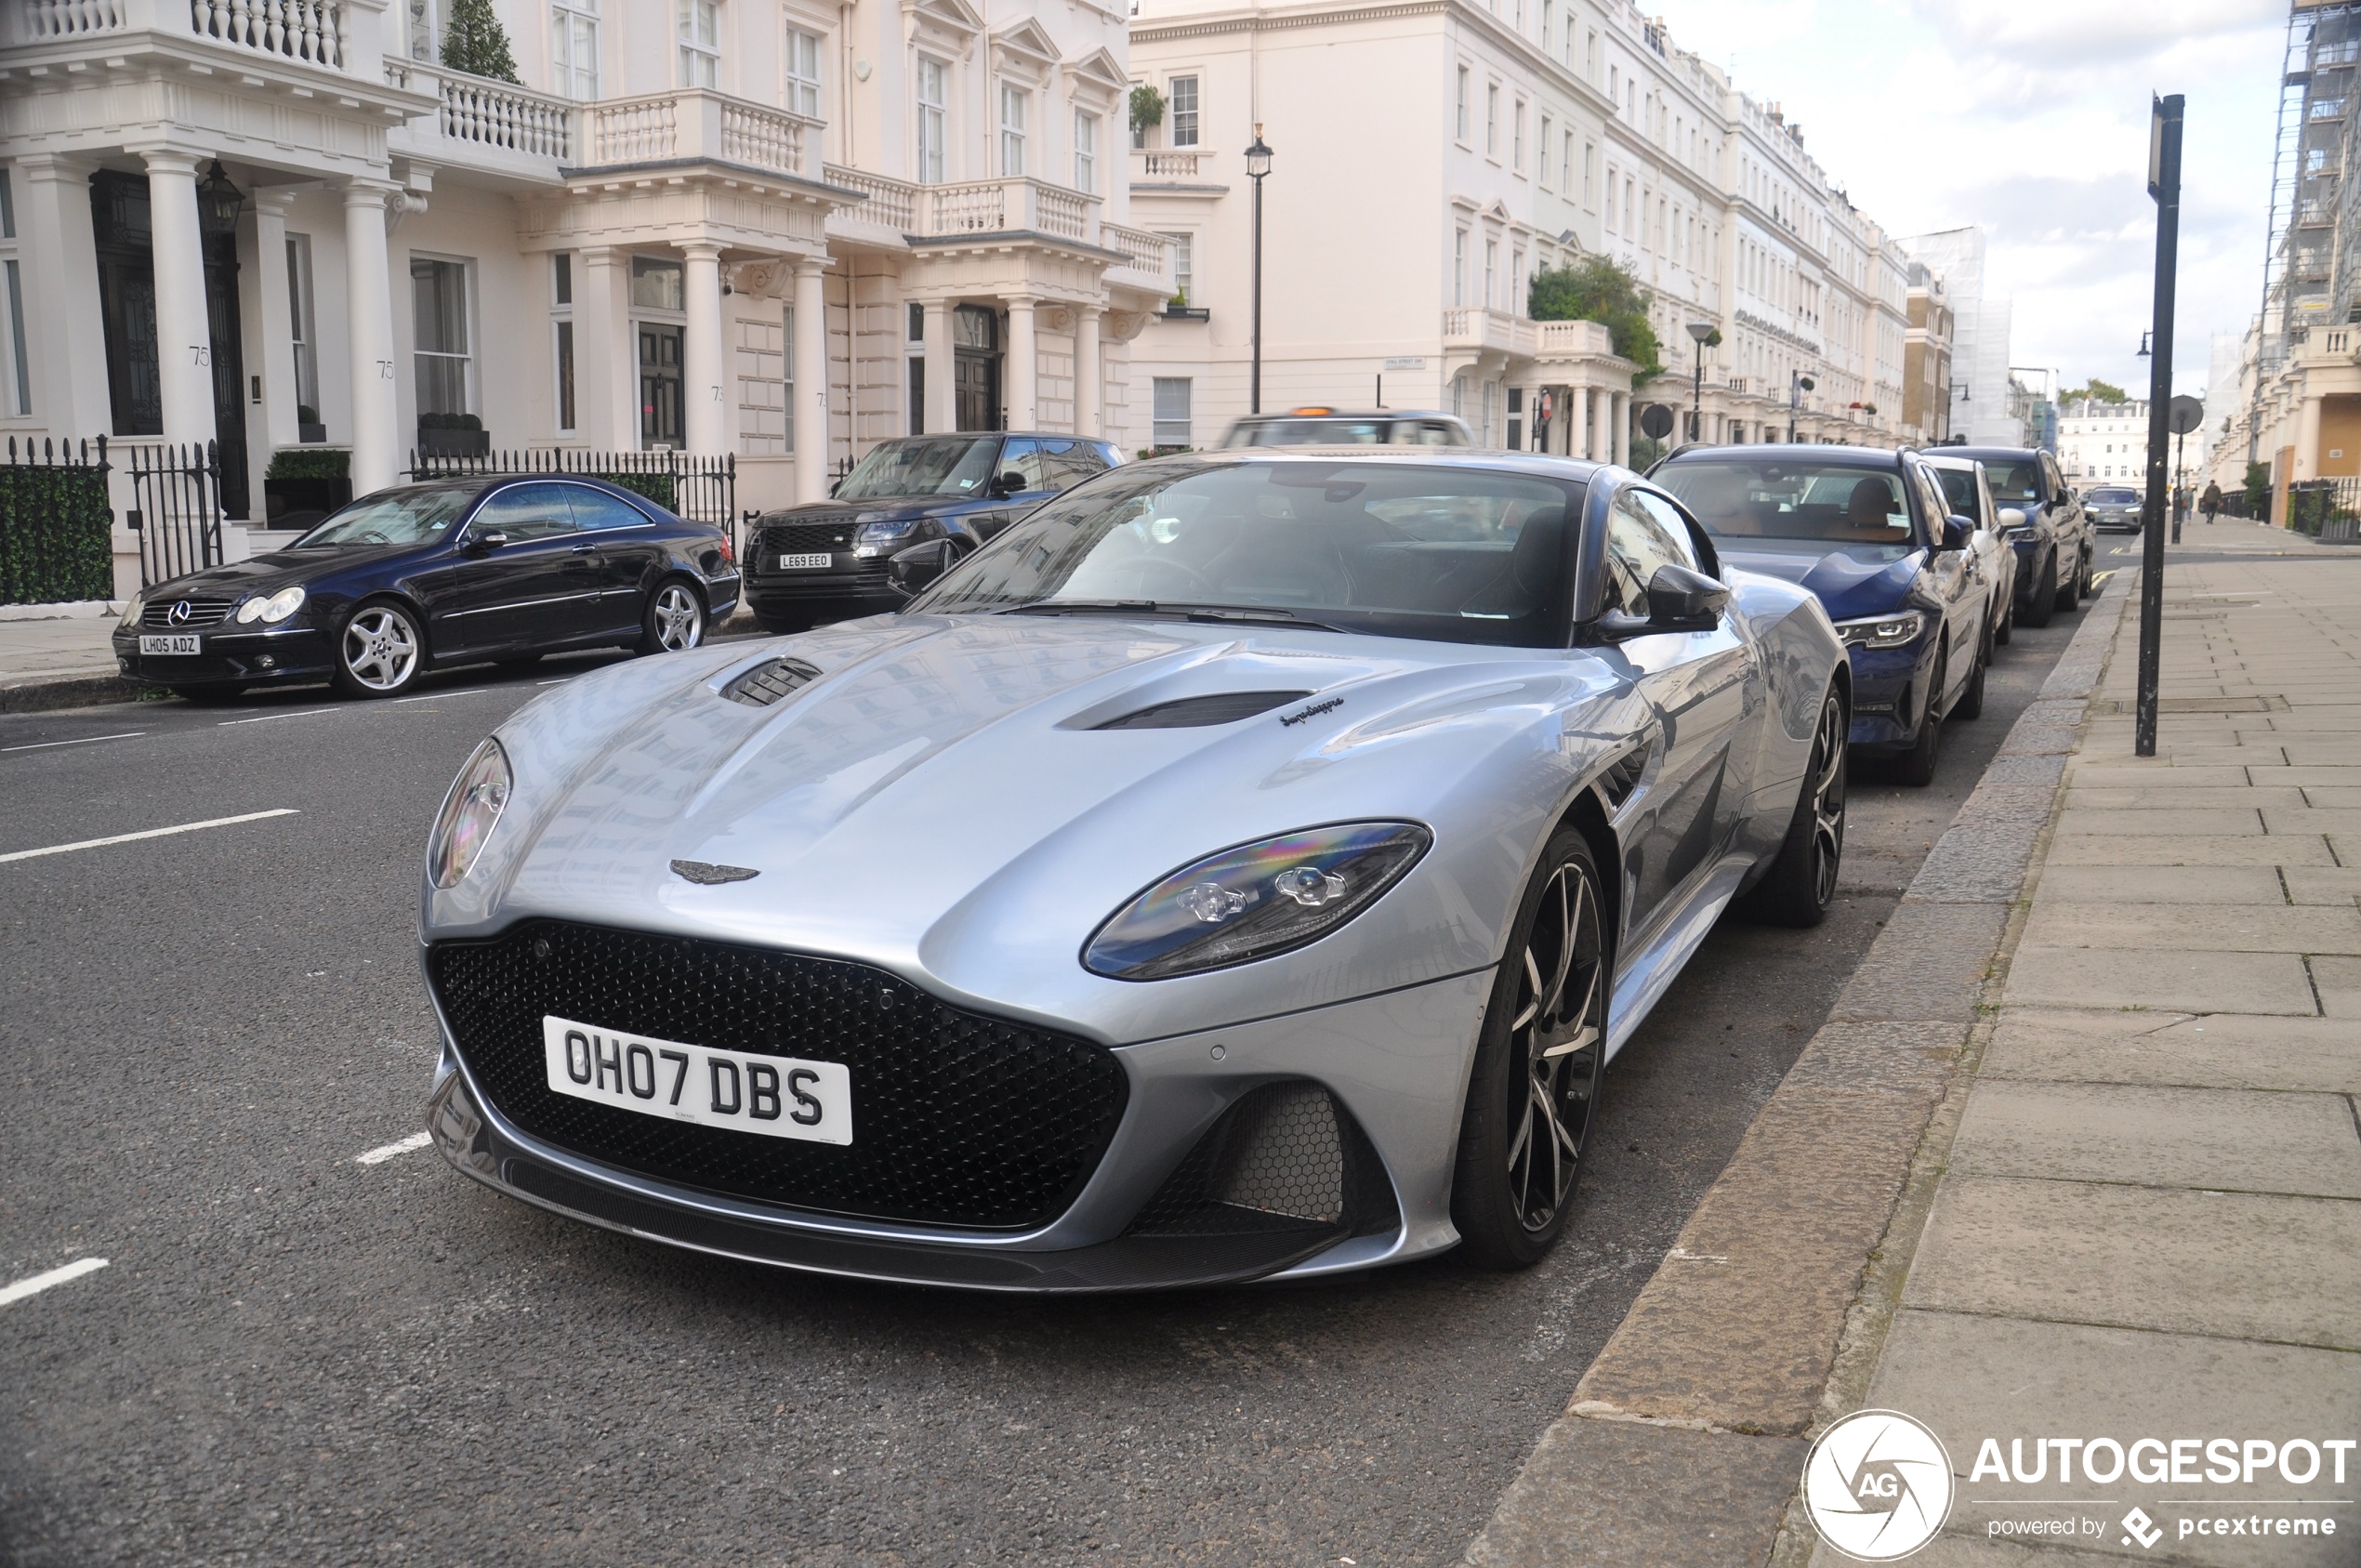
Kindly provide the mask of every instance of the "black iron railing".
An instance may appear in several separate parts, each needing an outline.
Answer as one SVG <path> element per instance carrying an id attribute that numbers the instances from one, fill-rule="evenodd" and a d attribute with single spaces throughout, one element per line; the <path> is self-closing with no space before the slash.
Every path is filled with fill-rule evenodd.
<path id="1" fill-rule="evenodd" d="M 201 443 L 167 443 L 120 447 L 129 455 L 128 471 L 135 505 L 125 513 L 125 523 L 139 534 L 143 587 L 222 563 L 221 507 L 221 464 L 218 441 Z"/>

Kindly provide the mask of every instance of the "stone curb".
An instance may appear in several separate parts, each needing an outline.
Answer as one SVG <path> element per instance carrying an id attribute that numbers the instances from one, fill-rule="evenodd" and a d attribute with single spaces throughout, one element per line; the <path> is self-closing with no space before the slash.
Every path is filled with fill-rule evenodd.
<path id="1" fill-rule="evenodd" d="M 112 674 L 91 675 L 67 674 L 0 685 L 0 714 L 17 714 L 139 701 L 159 691 Z"/>
<path id="2" fill-rule="evenodd" d="M 1793 1551 L 1782 1530 L 1810 1436 L 1865 1389 L 1988 1025 L 1984 1020 L 2024 919 L 2022 895 L 2057 808 L 2066 767 L 2137 580 L 2128 572 L 2091 612 L 1835 1003 L 1734 1154 L 1463 1558 L 1467 1568 L 1556 1563 L 1755 1565 Z"/>

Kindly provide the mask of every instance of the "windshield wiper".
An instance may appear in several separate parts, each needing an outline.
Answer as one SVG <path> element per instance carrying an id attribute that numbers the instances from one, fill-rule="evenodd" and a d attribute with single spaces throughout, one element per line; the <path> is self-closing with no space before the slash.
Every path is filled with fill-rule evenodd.
<path id="1" fill-rule="evenodd" d="M 1340 633 L 1341 627 L 1299 616 L 1286 609 L 1249 609 L 1186 602 L 1108 600 L 1038 600 L 996 612 L 1004 614 L 1101 614 L 1168 618 L 1212 624 L 1260 625 Z"/>

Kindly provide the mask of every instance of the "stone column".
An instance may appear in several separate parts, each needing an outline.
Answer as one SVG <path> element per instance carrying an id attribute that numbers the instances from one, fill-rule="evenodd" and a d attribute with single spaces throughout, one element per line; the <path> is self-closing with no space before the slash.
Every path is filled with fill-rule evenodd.
<path id="1" fill-rule="evenodd" d="M 112 409 L 97 269 L 89 178 L 95 165 L 87 160 L 38 153 L 18 155 L 12 171 L 24 277 L 26 345 L 35 413 L 55 437 L 83 439 L 112 432 Z"/>
<path id="2" fill-rule="evenodd" d="M 386 222 L 388 199 L 396 193 L 391 185 L 356 180 L 344 187 L 347 262 L 346 319 L 350 385 L 351 451 L 350 473 L 356 496 L 395 481 L 403 445 L 397 427 L 399 405 Z"/>
<path id="3" fill-rule="evenodd" d="M 930 434 L 954 431 L 956 423 L 956 355 L 951 337 L 951 304 L 947 301 L 937 300 L 922 302 L 922 349 L 925 371 L 925 405 L 922 411 L 924 429 Z"/>
<path id="4" fill-rule="evenodd" d="M 795 263 L 792 358 L 794 407 L 795 494 L 798 504 L 825 500 L 829 490 L 828 464 L 827 336 L 823 261 L 806 257 Z"/>
<path id="5" fill-rule="evenodd" d="M 165 441 L 202 444 L 217 436 L 204 251 L 196 194 L 197 155 L 165 149 L 142 153 L 150 186 L 157 352 Z M 382 257 L 382 229 L 377 237 Z"/>
<path id="6" fill-rule="evenodd" d="M 1098 439 L 1102 433 L 1102 376 L 1101 336 L 1102 311 L 1094 306 L 1076 310 L 1074 343 L 1075 413 L 1074 427 L 1075 435 Z"/>
<path id="7" fill-rule="evenodd" d="M 1009 330 L 1003 397 L 1008 429 L 1030 430 L 1037 428 L 1037 360 L 1035 321 L 1037 301 L 1031 296 L 1018 296 L 1008 298 Z"/>
<path id="8" fill-rule="evenodd" d="M 576 405 L 575 438 L 593 450 L 634 450 L 640 446 L 636 351 L 628 313 L 629 253 L 601 246 L 576 252 L 573 309 Z"/>
<path id="9" fill-rule="evenodd" d="M 2295 481 L 2308 481 L 2318 477 L 2320 469 L 2321 427 L 2323 402 L 2321 395 L 2306 390 L 2299 406 L 2298 430 L 2292 476 Z M 2145 443 L 2143 440 L 2140 449 L 2141 487 L 2145 491 L 2148 481 L 2145 462 Z M 2168 461 L 2168 482 L 2170 469 Z"/>
<path id="10" fill-rule="evenodd" d="M 294 336 L 285 229 L 286 217 L 293 194 L 265 186 L 252 194 L 255 230 L 255 286 L 258 310 L 255 335 L 260 349 L 246 368 L 260 376 L 263 391 L 263 420 L 268 448 L 294 445 L 299 441 L 297 386 L 292 344 Z M 267 461 L 268 452 L 256 455 Z"/>
<path id="11" fill-rule="evenodd" d="M 1579 431 L 1569 433 L 1576 441 L 1575 455 L 1587 460 L 1593 458 L 1593 435 L 1594 424 L 1593 406 L 1596 391 L 1586 385 L 1575 393 Z"/>
<path id="12" fill-rule="evenodd" d="M 728 447 L 725 388 L 722 300 L 719 264 L 720 245 L 707 242 L 686 242 L 681 246 L 685 256 L 684 297 L 687 318 L 684 335 L 683 375 L 685 402 L 684 436 L 690 453 L 717 455 Z"/>
<path id="13" fill-rule="evenodd" d="M 1613 443 L 1613 462 L 1628 468 L 1630 462 L 1630 431 L 1631 416 L 1630 397 L 1629 393 L 1610 393 L 1611 437 Z"/>

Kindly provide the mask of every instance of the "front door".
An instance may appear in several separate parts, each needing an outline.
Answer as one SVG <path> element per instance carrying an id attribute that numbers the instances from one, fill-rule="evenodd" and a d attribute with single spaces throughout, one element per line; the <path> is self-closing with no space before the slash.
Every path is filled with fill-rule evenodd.
<path id="1" fill-rule="evenodd" d="M 958 306 L 952 311 L 952 329 L 955 350 L 955 414 L 956 429 L 963 431 L 988 431 L 1003 428 L 998 319 L 994 310 L 974 306 Z"/>
<path id="2" fill-rule="evenodd" d="M 642 321 L 638 326 L 642 448 L 680 447 L 685 444 L 683 386 L 683 327 Z"/>

